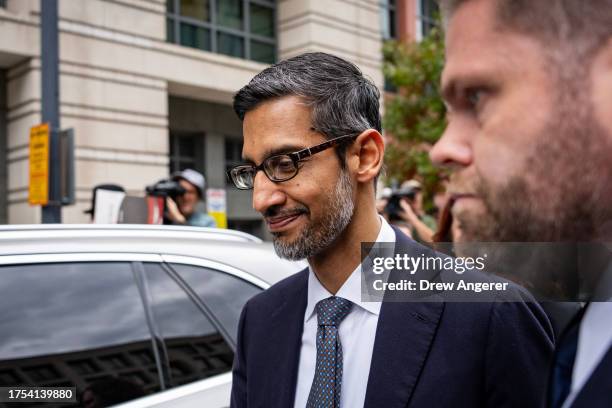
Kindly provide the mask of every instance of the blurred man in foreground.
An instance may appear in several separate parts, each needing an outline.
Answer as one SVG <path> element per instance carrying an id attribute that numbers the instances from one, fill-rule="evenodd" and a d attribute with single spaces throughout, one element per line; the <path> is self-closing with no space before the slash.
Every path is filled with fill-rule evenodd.
<path id="1" fill-rule="evenodd" d="M 550 407 L 612 407 L 612 304 L 610 248 L 592 251 L 596 243 L 612 242 L 612 1 L 608 0 L 494 0 L 441 0 L 447 26 L 446 43 L 446 64 L 442 79 L 442 92 L 448 108 L 448 128 L 430 153 L 433 162 L 455 168 L 449 187 L 454 200 L 453 215 L 460 221 L 463 241 L 532 242 L 589 242 L 591 268 L 561 266 L 566 273 L 554 275 L 556 268 L 535 268 L 534 287 L 544 293 L 551 293 L 553 283 L 569 294 L 581 284 L 580 291 L 593 301 L 576 317 L 558 341 L 554 366 L 551 373 L 548 403 Z"/>

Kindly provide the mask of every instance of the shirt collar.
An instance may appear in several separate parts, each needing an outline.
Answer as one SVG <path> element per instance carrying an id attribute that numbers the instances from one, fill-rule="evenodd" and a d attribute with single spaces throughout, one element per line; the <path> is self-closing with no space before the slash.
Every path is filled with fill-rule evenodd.
<path id="1" fill-rule="evenodd" d="M 361 265 L 358 265 L 341 287 L 335 296 L 344 298 L 350 301 L 357 306 L 362 308 L 372 314 L 379 315 L 381 306 L 381 302 L 366 302 L 362 301 L 361 292 Z M 309 264 L 308 292 L 306 312 L 305 313 L 305 321 L 310 320 L 314 315 L 315 307 L 318 302 L 333 295 L 321 284 Z M 394 231 L 383 217 L 379 216 L 381 222 L 381 226 L 376 241 L 377 243 L 384 242 L 388 242 L 395 243 L 396 238 Z"/>

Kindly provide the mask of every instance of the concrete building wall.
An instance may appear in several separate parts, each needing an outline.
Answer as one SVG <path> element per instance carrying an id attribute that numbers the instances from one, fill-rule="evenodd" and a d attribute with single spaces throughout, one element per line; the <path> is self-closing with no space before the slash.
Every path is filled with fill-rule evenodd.
<path id="1" fill-rule="evenodd" d="M 323 51 L 337 55 L 354 63 L 382 89 L 383 84 L 381 47 L 382 41 L 380 22 L 380 5 L 378 0 L 282 0 L 278 2 L 279 59 L 285 59 L 308 51 Z"/>
<path id="2" fill-rule="evenodd" d="M 27 202 L 28 196 L 28 181 L 29 164 L 28 160 L 29 146 L 29 136 L 30 128 L 40 122 L 41 118 L 40 64 L 36 68 L 36 60 L 28 59 L 24 62 L 8 70 L 7 79 L 7 150 L 8 172 L 8 223 L 15 223 L 40 222 L 41 215 L 40 210 L 35 207 L 30 207 Z"/>
<path id="3" fill-rule="evenodd" d="M 0 68 L 0 223 L 7 223 L 7 156 L 7 136 L 6 97 L 7 93 L 6 84 L 6 70 Z"/>
<path id="4" fill-rule="evenodd" d="M 201 131 L 204 135 L 203 155 L 206 176 L 210 187 L 225 187 L 225 139 L 241 139 L 241 124 L 234 116 L 230 106 L 233 94 L 267 65 L 190 48 L 166 42 L 165 0 L 60 0 L 60 111 L 62 128 L 74 127 L 76 147 L 76 205 L 63 207 L 63 222 L 88 222 L 83 210 L 90 207 L 91 188 L 98 183 L 115 183 L 123 185 L 130 194 L 143 194 L 144 186 L 168 175 L 170 130 Z M 11 223 L 40 223 L 40 207 L 32 207 L 27 203 L 28 183 L 28 141 L 30 128 L 41 120 L 39 0 L 7 0 L 6 9 L 0 9 L 0 68 L 6 68 L 6 145 L 7 181 L 4 187 L 8 192 L 7 221 Z M 382 72 L 379 4 L 377 0 L 280 0 L 277 4 L 277 27 L 278 55 L 280 59 L 315 50 L 330 52 L 353 61 L 382 88 Z M 228 212 L 231 218 L 248 221 L 260 217 L 251 208 L 251 194 L 228 188 Z"/>

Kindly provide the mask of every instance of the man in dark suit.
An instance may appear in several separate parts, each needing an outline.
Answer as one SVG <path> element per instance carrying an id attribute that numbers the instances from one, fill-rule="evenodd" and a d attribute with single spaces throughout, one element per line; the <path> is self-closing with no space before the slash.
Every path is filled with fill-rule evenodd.
<path id="1" fill-rule="evenodd" d="M 612 407 L 612 287 L 610 254 L 612 238 L 612 37 L 612 0 L 573 1 L 569 0 L 440 0 L 446 28 L 446 61 L 442 79 L 442 91 L 449 113 L 448 125 L 441 139 L 430 152 L 431 159 L 441 165 L 451 165 L 454 171 L 449 187 L 456 200 L 452 211 L 461 226 L 463 240 L 481 242 L 547 242 L 549 247 L 573 243 L 577 262 L 551 263 L 531 268 L 533 288 L 542 293 L 559 293 L 558 300 L 573 301 L 579 293 L 588 304 L 571 322 L 558 339 L 547 398 L 549 407 Z M 586 260 L 590 265 L 584 267 L 580 264 Z"/>
<path id="2" fill-rule="evenodd" d="M 243 123 L 245 163 L 229 171 L 234 184 L 241 189 L 253 189 L 253 207 L 262 214 L 272 235 L 277 254 L 288 259 L 307 259 L 310 267 L 280 282 L 248 302 L 241 316 L 233 374 L 232 407 L 301 407 L 385 408 L 406 407 L 538 407 L 552 345 L 551 327 L 541 308 L 522 290 L 512 284 L 509 290 L 514 302 L 449 302 L 438 292 L 428 293 L 417 299 L 390 299 L 384 303 L 364 301 L 361 268 L 361 243 L 391 243 L 390 256 L 439 256 L 395 230 L 375 210 L 375 182 L 383 163 L 384 145 L 382 138 L 378 90 L 353 64 L 326 53 L 309 53 L 283 61 L 261 72 L 235 95 L 234 108 Z M 452 271 L 433 271 L 417 270 L 417 276 L 427 276 L 433 281 L 448 281 L 459 277 Z M 469 271 L 464 274 L 465 281 L 485 280 L 484 275 Z M 399 281 L 400 275 L 392 272 L 389 282 Z"/>

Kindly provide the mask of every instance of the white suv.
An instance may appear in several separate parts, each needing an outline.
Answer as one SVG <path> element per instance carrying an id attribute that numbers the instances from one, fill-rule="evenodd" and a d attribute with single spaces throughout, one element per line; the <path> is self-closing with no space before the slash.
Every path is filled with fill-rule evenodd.
<path id="1" fill-rule="evenodd" d="M 239 315 L 242 307 L 249 298 L 281 279 L 303 268 L 305 264 L 283 261 L 276 256 L 270 244 L 249 235 L 235 231 L 185 227 L 127 225 L 32 225 L 0 227 L 0 386 L 76 386 L 80 406 L 107 406 L 124 402 L 124 408 L 205 406 L 212 408 L 229 406 L 231 371 Z"/>

